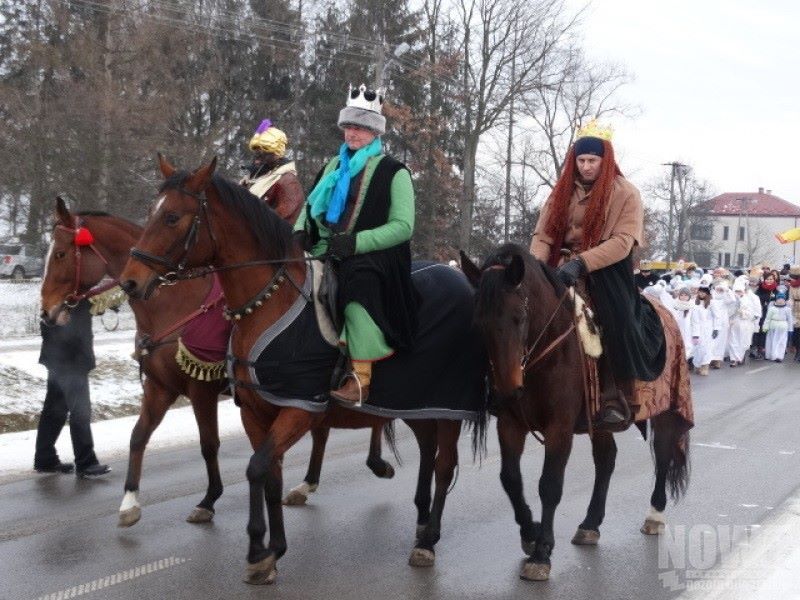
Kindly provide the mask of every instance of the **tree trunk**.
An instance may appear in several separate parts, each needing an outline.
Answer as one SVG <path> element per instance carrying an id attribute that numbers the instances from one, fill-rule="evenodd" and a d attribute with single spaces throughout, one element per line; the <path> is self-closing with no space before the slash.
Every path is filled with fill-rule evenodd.
<path id="1" fill-rule="evenodd" d="M 475 196 L 475 187 L 476 159 L 478 144 L 478 137 L 475 133 L 467 136 L 465 142 L 463 168 L 463 192 L 459 204 L 460 222 L 458 238 L 460 249 L 469 252 L 472 227 L 472 221 Z"/>

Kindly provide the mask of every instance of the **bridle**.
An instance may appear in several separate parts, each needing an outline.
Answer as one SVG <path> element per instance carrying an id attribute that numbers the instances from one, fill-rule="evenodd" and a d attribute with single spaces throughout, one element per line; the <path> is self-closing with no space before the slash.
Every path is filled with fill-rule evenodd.
<path id="1" fill-rule="evenodd" d="M 557 315 L 560 309 L 564 304 L 571 290 L 568 287 L 560 297 L 558 302 L 545 324 L 540 331 L 534 342 L 523 351 L 520 358 L 520 366 L 524 374 L 526 372 L 546 357 L 568 337 L 575 329 L 576 325 L 574 319 L 572 319 L 567 329 L 558 336 L 539 353 L 535 354 L 537 347 Z M 506 266 L 501 264 L 487 266 L 481 271 L 484 272 L 490 270 L 505 270 Z M 527 312 L 528 302 L 528 297 L 526 293 L 523 301 Z"/>
<path id="2" fill-rule="evenodd" d="M 158 285 L 173 285 L 183 279 L 189 279 L 199 277 L 213 271 L 205 271 L 201 274 L 193 274 L 193 270 L 187 270 L 186 265 L 189 255 L 197 242 L 201 222 L 205 223 L 213 248 L 212 258 L 217 254 L 217 241 L 212 229 L 208 209 L 208 200 L 204 189 L 198 194 L 182 186 L 178 188 L 179 193 L 195 198 L 198 202 L 198 210 L 193 217 L 191 225 L 182 239 L 176 240 L 167 250 L 163 256 L 155 255 L 134 247 L 130 251 L 130 256 L 151 267 L 155 265 L 166 268 L 167 272 L 163 275 L 159 275 L 157 281 Z M 174 261 L 170 258 L 182 245 L 182 254 Z"/>
<path id="3" fill-rule="evenodd" d="M 61 305 L 68 309 L 75 308 L 80 301 L 95 296 L 108 290 L 118 285 L 118 281 L 115 279 L 105 284 L 91 288 L 85 292 L 80 293 L 81 283 L 81 273 L 82 257 L 81 246 L 76 238 L 83 225 L 83 220 L 78 216 L 74 216 L 74 227 L 70 228 L 60 224 L 56 225 L 56 228 L 68 232 L 72 237 L 72 243 L 74 247 L 75 267 L 75 273 L 73 291 L 65 297 Z M 95 254 L 106 266 L 105 273 L 108 274 L 108 268 L 109 262 L 97 248 L 93 242 L 84 245 L 92 250 Z"/>
<path id="4" fill-rule="evenodd" d="M 154 285 L 174 285 L 180 281 L 204 277 L 213 273 L 254 266 L 275 265 L 280 265 L 281 275 L 285 275 L 285 264 L 295 262 L 307 262 L 315 260 L 321 260 L 325 257 L 306 256 L 295 258 L 287 258 L 246 261 L 218 267 L 206 266 L 194 268 L 187 268 L 186 263 L 190 253 L 196 243 L 201 223 L 205 224 L 207 230 L 213 246 L 212 260 L 217 254 L 217 240 L 212 228 L 208 204 L 208 199 L 203 190 L 199 193 L 195 193 L 183 187 L 179 187 L 178 191 L 197 200 L 199 206 L 189 229 L 182 239 L 175 241 L 167 250 L 165 254 L 160 256 L 152 254 L 134 247 L 130 250 L 130 256 L 151 267 L 155 265 L 165 267 L 168 271 L 163 275 L 158 275 Z M 169 257 L 182 246 L 184 251 L 176 261 L 172 261 Z"/>

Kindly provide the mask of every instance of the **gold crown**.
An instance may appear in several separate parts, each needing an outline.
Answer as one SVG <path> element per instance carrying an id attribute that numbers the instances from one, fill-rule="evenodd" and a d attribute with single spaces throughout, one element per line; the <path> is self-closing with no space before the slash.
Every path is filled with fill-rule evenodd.
<path id="1" fill-rule="evenodd" d="M 579 130 L 578 131 L 576 140 L 585 137 L 593 137 L 605 140 L 610 141 L 613 135 L 613 128 L 609 127 L 601 127 L 598 123 L 596 119 L 593 119 Z"/>

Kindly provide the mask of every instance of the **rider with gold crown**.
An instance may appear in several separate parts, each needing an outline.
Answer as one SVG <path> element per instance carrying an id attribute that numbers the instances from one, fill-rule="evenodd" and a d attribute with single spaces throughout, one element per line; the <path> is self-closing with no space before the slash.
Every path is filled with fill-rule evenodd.
<path id="1" fill-rule="evenodd" d="M 338 125 L 343 132 L 344 142 L 337 153 L 320 172 L 295 227 L 298 236 L 313 255 L 331 257 L 338 279 L 336 310 L 339 322 L 343 325 L 339 340 L 352 362 L 352 370 L 340 388 L 331 392 L 332 397 L 344 402 L 358 404 L 367 400 L 374 362 L 390 357 L 396 350 L 411 347 L 417 324 L 417 301 L 411 278 L 411 260 L 410 241 L 414 227 L 414 192 L 410 173 L 404 164 L 384 153 L 381 138 L 386 128 L 386 120 L 382 113 L 383 97 L 381 91 L 369 90 L 362 84 L 358 89 L 351 86 L 346 105 L 339 113 Z"/>
<path id="2" fill-rule="evenodd" d="M 288 140 L 286 134 L 281 130 L 273 126 L 269 119 L 264 119 L 259 126 L 249 142 L 249 148 L 253 153 L 253 159 L 248 168 L 248 176 L 241 181 L 241 185 L 247 187 L 251 193 L 265 201 L 282 218 L 291 223 L 295 222 L 302 208 L 305 199 L 302 186 L 297 176 L 295 163 L 285 157 Z"/>
<path id="3" fill-rule="evenodd" d="M 643 239 L 643 206 L 638 189 L 624 178 L 615 160 L 610 130 L 601 128 L 593 121 L 579 132 L 577 140 L 568 152 L 561 175 L 542 210 L 534 232 L 531 248 L 532 255 L 556 268 L 560 280 L 568 286 L 580 285 L 588 294 L 597 319 L 603 331 L 603 354 L 598 362 L 601 390 L 601 412 L 599 425 L 610 429 L 626 427 L 632 414 L 628 403 L 633 397 L 633 379 L 648 381 L 656 379 L 663 369 L 666 355 L 666 344 L 658 315 L 650 304 L 640 296 L 635 283 L 631 255 L 634 246 L 641 244 Z"/>

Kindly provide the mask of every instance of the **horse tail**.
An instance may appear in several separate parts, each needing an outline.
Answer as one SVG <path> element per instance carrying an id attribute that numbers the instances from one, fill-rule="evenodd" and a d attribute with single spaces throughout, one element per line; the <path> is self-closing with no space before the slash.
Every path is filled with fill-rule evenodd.
<path id="1" fill-rule="evenodd" d="M 667 482 L 672 500 L 676 502 L 682 498 L 686 493 L 689 484 L 691 468 L 690 457 L 690 433 L 687 431 L 683 433 L 675 436 L 675 440 L 671 448 L 671 455 L 667 472 Z"/>
<path id="2" fill-rule="evenodd" d="M 475 420 L 464 421 L 464 426 L 471 435 L 471 441 L 473 461 L 478 460 L 480 464 L 487 454 L 487 434 L 489 415 L 488 410 L 480 410 Z"/>
<path id="3" fill-rule="evenodd" d="M 383 432 L 384 438 L 392 453 L 398 465 L 402 465 L 402 461 L 397 446 L 396 432 L 394 424 L 394 420 L 389 420 L 383 427 Z"/>

